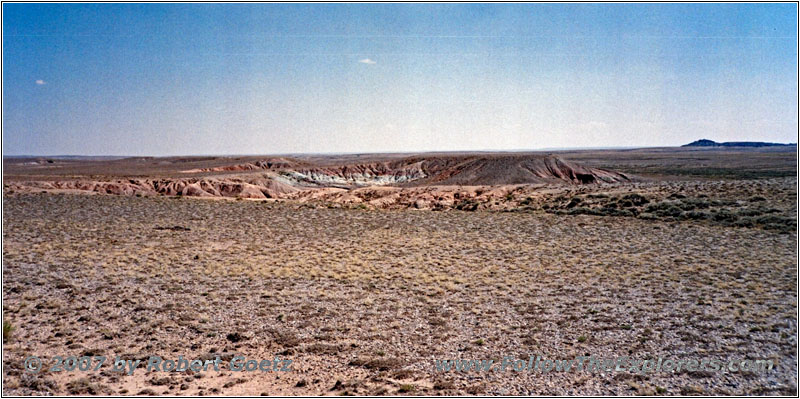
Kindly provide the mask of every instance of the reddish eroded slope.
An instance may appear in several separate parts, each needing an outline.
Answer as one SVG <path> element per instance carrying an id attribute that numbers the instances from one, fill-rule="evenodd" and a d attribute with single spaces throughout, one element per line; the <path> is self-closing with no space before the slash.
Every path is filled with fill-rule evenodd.
<path id="1" fill-rule="evenodd" d="M 138 179 L 103 181 L 71 180 L 53 181 L 36 181 L 16 182 L 6 185 L 9 189 L 18 191 L 45 190 L 64 191 L 94 193 L 118 195 L 150 195 L 212 197 L 271 198 L 278 198 L 299 190 L 295 187 L 279 182 L 267 177 L 245 179 L 235 178 L 217 179 L 213 178 L 203 179 Z"/>
<path id="2" fill-rule="evenodd" d="M 394 193 L 380 202 L 411 204 L 421 208 L 424 203 L 460 201 L 445 187 L 468 186 L 496 187 L 518 185 L 572 185 L 629 182 L 631 177 L 618 172 L 588 167 L 545 154 L 425 154 L 400 158 L 389 157 L 366 159 L 362 162 L 327 160 L 312 161 L 290 158 L 240 159 L 229 165 L 216 163 L 206 167 L 183 170 L 172 167 L 173 175 L 130 175 L 130 164 L 123 174 L 115 173 L 115 161 L 99 161 L 87 163 L 87 171 L 106 170 L 103 174 L 79 174 L 77 167 L 70 168 L 67 173 L 59 174 L 57 166 L 47 175 L 30 175 L 18 174 L 5 185 L 8 190 L 21 192 L 38 190 L 61 191 L 123 195 L 151 195 L 213 197 L 316 199 L 349 202 L 361 202 L 352 198 L 356 190 L 388 186 Z M 448 193 L 444 197 L 419 188 L 433 188 Z M 179 165 L 178 160 L 172 160 L 161 173 L 169 172 L 169 165 Z M 369 197 L 381 197 L 388 192 L 378 191 Z M 199 173 L 189 178 L 183 173 Z M 25 168 L 24 164 L 15 166 Z"/>

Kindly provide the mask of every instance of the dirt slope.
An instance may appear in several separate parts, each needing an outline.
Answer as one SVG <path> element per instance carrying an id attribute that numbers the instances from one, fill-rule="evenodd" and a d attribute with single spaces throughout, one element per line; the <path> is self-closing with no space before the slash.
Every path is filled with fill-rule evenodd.
<path id="1" fill-rule="evenodd" d="M 471 156 L 467 157 L 437 158 L 423 161 L 425 169 L 430 177 L 414 183 L 421 185 L 427 184 L 450 185 L 497 185 L 520 184 L 557 183 L 588 184 L 604 182 L 609 183 L 630 181 L 630 177 L 624 174 L 606 170 L 586 167 L 551 155 L 519 155 L 505 154 L 501 155 Z"/>
<path id="2" fill-rule="evenodd" d="M 105 174 L 81 173 L 73 166 L 58 174 L 59 165 L 55 163 L 48 175 L 16 175 L 5 184 L 8 191 L 26 192 L 40 190 L 144 196 L 148 195 L 257 198 L 279 198 L 328 201 L 350 203 L 368 202 L 375 198 L 384 197 L 379 205 L 398 203 L 426 208 L 426 204 L 444 201 L 448 205 L 480 194 L 456 196 L 457 191 L 447 187 L 472 186 L 472 191 L 501 192 L 491 188 L 535 184 L 578 185 L 602 183 L 625 183 L 633 180 L 629 175 L 603 169 L 588 167 L 545 154 L 485 154 L 435 155 L 428 154 L 399 158 L 372 159 L 366 162 L 311 162 L 289 158 L 265 158 L 208 167 L 185 169 L 173 161 L 175 176 L 126 175 L 114 174 L 116 160 L 92 162 L 88 171 L 101 170 L 105 161 L 107 169 Z M 383 186 L 390 191 L 374 191 Z M 31 169 L 40 164 L 30 164 Z M 24 164 L 16 164 L 24 169 Z"/>
<path id="3" fill-rule="evenodd" d="M 287 168 L 280 173 L 297 184 L 343 187 L 348 186 L 396 185 L 406 186 L 449 185 L 500 185 L 558 183 L 581 184 L 627 182 L 632 178 L 624 174 L 602 169 L 587 167 L 549 155 L 533 155 L 497 154 L 476 156 L 429 156 L 411 157 L 395 161 L 297 169 Z"/>
<path id="4" fill-rule="evenodd" d="M 144 196 L 149 195 L 213 197 L 270 198 L 278 198 L 299 190 L 294 187 L 274 180 L 268 177 L 252 178 L 245 179 L 235 177 L 223 179 L 160 179 L 156 180 L 148 179 L 138 179 L 103 181 L 75 180 L 14 182 L 7 185 L 10 190 L 21 191 L 44 190 L 81 192 L 120 195 L 135 195 Z"/>

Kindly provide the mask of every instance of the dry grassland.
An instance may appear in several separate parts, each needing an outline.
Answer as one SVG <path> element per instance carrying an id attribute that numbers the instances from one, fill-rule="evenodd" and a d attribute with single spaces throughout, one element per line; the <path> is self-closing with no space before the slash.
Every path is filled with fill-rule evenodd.
<path id="1" fill-rule="evenodd" d="M 513 212 L 338 208 L 294 202 L 28 193 L 3 195 L 3 319 L 13 326 L 4 350 L 4 394 L 164 394 L 287 395 L 478 394 L 499 395 L 766 394 L 797 395 L 797 288 L 796 179 L 779 178 L 743 184 L 764 190 L 737 192 L 735 183 L 706 189 L 733 202 L 710 204 L 725 209 L 772 209 L 783 218 L 745 225 L 713 218 L 713 209 L 698 209 L 711 215 L 697 220 L 646 206 L 666 201 L 677 208 L 688 199 L 667 194 L 681 191 L 665 186 L 640 191 L 650 203 L 636 205 L 636 214 L 617 216 L 573 209 L 610 209 L 606 202 L 620 204 L 625 192 L 560 192 L 526 201 L 527 196 L 513 197 Z M 532 354 L 564 359 L 580 355 L 725 359 L 774 358 L 776 369 L 768 373 L 591 374 L 587 373 L 442 373 L 434 371 L 434 359 L 502 359 L 503 355 L 526 359 Z M 26 356 L 87 355 L 145 359 L 149 356 L 202 358 L 214 353 L 240 353 L 259 360 L 279 356 L 293 359 L 293 373 L 234 373 L 230 371 L 193 373 L 147 373 L 141 368 L 132 376 L 101 372 L 25 374 L 22 363 Z M 581 196 L 582 205 L 569 205 L 573 196 Z M 701 194 L 684 187 L 691 200 Z"/>

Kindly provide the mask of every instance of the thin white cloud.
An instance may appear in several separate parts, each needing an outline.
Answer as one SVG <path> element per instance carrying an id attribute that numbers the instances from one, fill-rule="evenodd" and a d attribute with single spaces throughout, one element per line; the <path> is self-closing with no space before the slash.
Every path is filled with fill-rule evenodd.
<path id="1" fill-rule="evenodd" d="M 47 83 L 43 80 L 40 79 L 35 81 L 35 83 L 38 85 L 44 85 Z"/>
<path id="2" fill-rule="evenodd" d="M 359 63 L 368 64 L 373 65 L 371 64 L 376 64 L 377 62 L 372 60 L 368 58 L 363 59 L 359 60 Z"/>

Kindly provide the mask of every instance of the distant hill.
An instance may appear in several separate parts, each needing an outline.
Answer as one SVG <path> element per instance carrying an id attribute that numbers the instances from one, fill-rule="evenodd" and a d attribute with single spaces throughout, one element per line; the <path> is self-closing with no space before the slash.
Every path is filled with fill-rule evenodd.
<path id="1" fill-rule="evenodd" d="M 787 146 L 796 146 L 796 143 L 784 144 L 780 143 L 758 142 L 725 142 L 719 143 L 711 140 L 705 139 L 701 139 L 688 144 L 681 146 L 684 147 L 764 147 Z"/>

